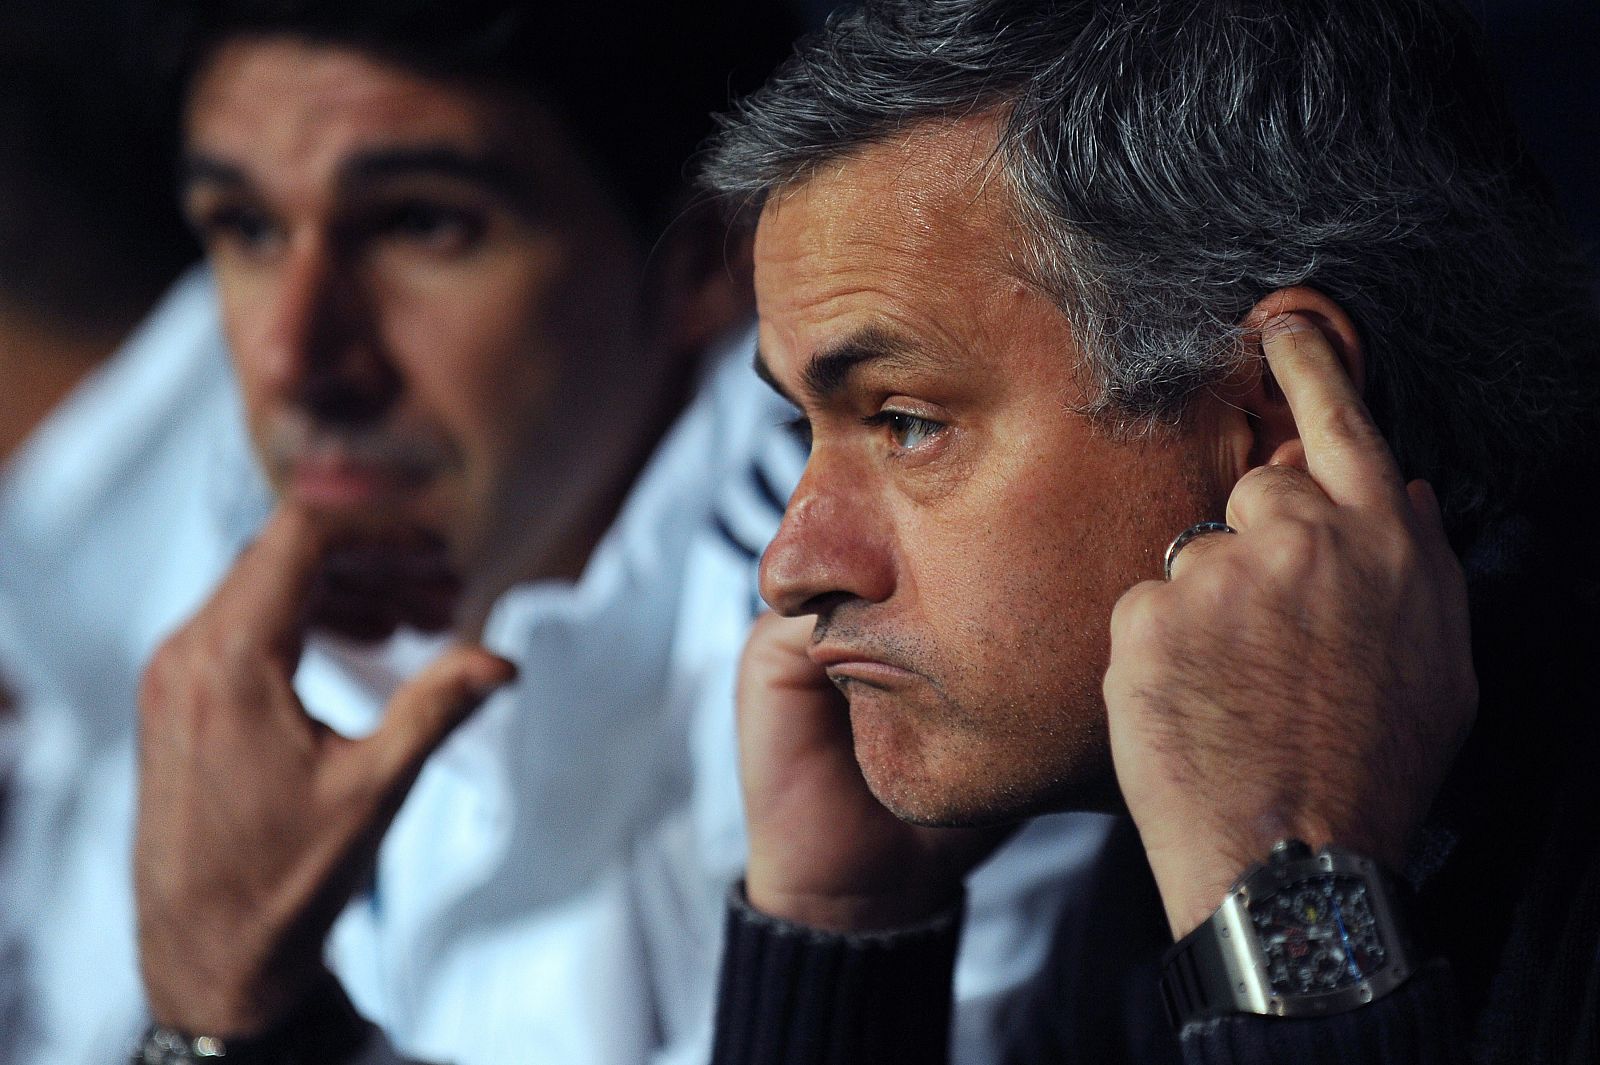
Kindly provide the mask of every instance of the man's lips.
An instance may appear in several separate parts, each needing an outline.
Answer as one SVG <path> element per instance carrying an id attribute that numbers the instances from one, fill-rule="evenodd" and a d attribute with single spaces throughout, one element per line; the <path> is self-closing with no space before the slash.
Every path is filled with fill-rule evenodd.
<path id="1" fill-rule="evenodd" d="M 877 687 L 889 687 L 902 685 L 919 677 L 916 672 L 889 660 L 880 654 L 836 645 L 818 644 L 808 648 L 808 656 L 836 682 L 842 679 L 858 681 Z"/>
<path id="2" fill-rule="evenodd" d="M 413 469 L 396 465 L 363 461 L 335 454 L 324 454 L 299 458 L 289 467 L 289 487 L 294 496 L 305 503 L 329 507 L 353 507 L 392 502 L 413 492 L 427 479 Z"/>

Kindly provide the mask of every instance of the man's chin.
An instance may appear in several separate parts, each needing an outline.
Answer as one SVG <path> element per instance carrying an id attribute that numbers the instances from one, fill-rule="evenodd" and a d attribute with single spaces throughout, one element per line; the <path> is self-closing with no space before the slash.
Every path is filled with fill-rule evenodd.
<path id="1" fill-rule="evenodd" d="M 984 760 L 974 757 L 976 744 L 963 743 L 961 738 L 895 735 L 896 730 L 869 726 L 855 728 L 855 753 L 867 785 L 879 802 L 903 821 L 929 827 L 975 827 L 1007 823 L 1040 811 L 1040 803 L 1017 786 L 1005 772 L 974 772 Z"/>
<path id="2" fill-rule="evenodd" d="M 1063 800 L 1054 789 L 996 788 L 992 782 L 948 781 L 927 778 L 909 779 L 905 777 L 870 771 L 864 768 L 868 786 L 878 800 L 900 820 L 923 827 L 946 828 L 978 828 L 1008 825 L 1036 816 L 1065 810 L 1095 808 L 1088 805 Z"/>
<path id="3" fill-rule="evenodd" d="M 453 562 L 451 545 L 445 536 L 408 515 L 367 511 L 332 513 L 316 512 L 333 526 L 336 545 L 326 554 L 307 601 L 308 623 L 321 631 L 359 642 L 383 641 L 402 628 L 437 633 L 455 627 L 463 586 L 459 566 Z"/>
<path id="4" fill-rule="evenodd" d="M 858 710 L 852 699 L 852 726 L 855 755 L 873 796 L 901 820 L 928 827 L 979 827 L 1009 824 L 1031 816 L 1068 810 L 1105 810 L 1119 802 L 1109 758 L 1092 749 L 1050 750 L 1047 743 L 1015 743 L 964 731 L 941 730 L 938 725 L 908 719 L 879 707 Z"/>

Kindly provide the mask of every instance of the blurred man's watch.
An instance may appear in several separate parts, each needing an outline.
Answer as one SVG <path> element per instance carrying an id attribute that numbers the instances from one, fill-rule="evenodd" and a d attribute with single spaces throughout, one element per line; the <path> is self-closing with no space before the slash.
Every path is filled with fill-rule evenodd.
<path id="1" fill-rule="evenodd" d="M 1415 968 L 1402 927 L 1396 889 L 1380 867 L 1370 859 L 1330 847 L 1314 854 L 1304 842 L 1294 840 L 1277 843 L 1269 860 L 1245 871 L 1214 915 L 1176 943 L 1166 954 L 1162 978 L 1163 996 L 1175 1028 L 1201 1018 L 1243 1013 L 1285 1017 L 1314 1017 L 1346 1012 L 1382 998 L 1400 985 Z"/>
<path id="2" fill-rule="evenodd" d="M 151 1025 L 131 1060 L 131 1065 L 197 1065 L 204 1062 L 219 1065 L 328 1065 L 354 1057 L 374 1034 L 375 1028 L 357 1013 L 337 979 L 326 973 L 297 1012 L 271 1033 L 246 1039 L 228 1039 L 185 1033 L 158 1025 Z"/>

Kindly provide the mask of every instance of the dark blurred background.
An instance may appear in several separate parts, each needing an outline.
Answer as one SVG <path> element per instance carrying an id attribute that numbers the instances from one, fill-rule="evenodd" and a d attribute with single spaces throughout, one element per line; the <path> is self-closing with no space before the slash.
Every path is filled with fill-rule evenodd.
<path id="1" fill-rule="evenodd" d="M 33 310 L 126 328 L 147 311 L 181 267 L 199 254 L 179 220 L 174 189 L 171 122 L 151 108 L 147 86 L 132 76 L 127 43 L 130 5 L 124 0 L 0 0 L 0 299 L 25 300 Z"/>
<path id="2" fill-rule="evenodd" d="M 1600 271 L 1600 0 L 1477 0 L 1468 6 L 1482 17 L 1501 68 L 1510 100 L 1531 150 L 1548 177 L 1591 264 Z"/>

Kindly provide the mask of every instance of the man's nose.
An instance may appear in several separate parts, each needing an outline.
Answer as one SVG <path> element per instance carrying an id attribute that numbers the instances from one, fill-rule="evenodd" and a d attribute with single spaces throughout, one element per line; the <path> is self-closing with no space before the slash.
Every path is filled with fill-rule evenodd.
<path id="1" fill-rule="evenodd" d="M 824 612 L 841 600 L 880 602 L 893 595 L 896 576 L 893 540 L 878 503 L 857 472 L 821 461 L 815 454 L 788 505 L 778 532 L 766 551 L 761 562 L 761 594 L 780 615 L 793 616 Z"/>
<path id="2" fill-rule="evenodd" d="M 384 355 L 378 310 L 368 297 L 354 267 L 325 242 L 308 242 L 288 250 L 275 279 L 261 344 L 277 389 L 301 404 L 320 421 L 360 423 L 380 418 L 392 405 L 403 384 L 394 364 Z"/>

